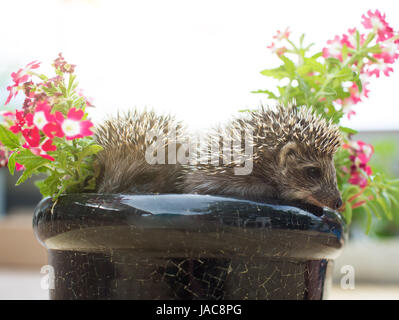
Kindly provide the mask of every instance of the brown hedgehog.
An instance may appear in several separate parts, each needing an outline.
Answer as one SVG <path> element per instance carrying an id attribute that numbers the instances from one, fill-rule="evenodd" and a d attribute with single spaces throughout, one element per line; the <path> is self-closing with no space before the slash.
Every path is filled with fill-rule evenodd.
<path id="1" fill-rule="evenodd" d="M 291 105 L 287 107 L 280 106 L 275 110 L 261 108 L 260 110 L 251 112 L 243 117 L 233 120 L 227 128 L 218 130 L 209 136 L 212 141 L 211 145 L 207 145 L 199 164 L 190 167 L 186 172 L 182 190 L 186 193 L 212 194 L 242 198 L 257 201 L 263 201 L 271 199 L 309 203 L 321 207 L 329 207 L 336 210 L 343 205 L 337 185 L 333 156 L 341 144 L 341 135 L 338 127 L 316 115 L 308 108 Z M 232 151 L 244 148 L 244 143 L 240 140 L 243 132 L 253 132 L 251 146 L 254 150 L 251 159 L 243 152 L 239 152 L 235 159 L 231 157 Z M 235 171 L 243 161 L 252 159 L 251 172 L 240 175 Z M 234 144 L 229 141 L 231 137 L 238 139 L 242 142 Z"/>
<path id="2" fill-rule="evenodd" d="M 105 149 L 96 156 L 100 174 L 97 183 L 97 192 L 102 193 L 178 193 L 178 185 L 182 176 L 180 164 L 168 164 L 168 149 L 178 148 L 175 144 L 183 130 L 182 125 L 170 116 L 158 115 L 152 111 L 140 111 L 135 110 L 109 119 L 94 129 L 95 141 Z M 164 152 L 157 155 L 156 148 Z M 157 159 L 158 163 L 153 163 L 153 159 Z M 148 160 L 148 155 L 153 156 Z M 177 136 L 173 136 L 175 131 Z"/>

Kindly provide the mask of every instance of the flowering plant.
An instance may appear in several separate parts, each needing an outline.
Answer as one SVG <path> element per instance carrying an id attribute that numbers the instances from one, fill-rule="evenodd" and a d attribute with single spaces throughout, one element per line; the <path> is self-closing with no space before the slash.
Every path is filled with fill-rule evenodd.
<path id="1" fill-rule="evenodd" d="M 67 63 L 60 53 L 58 57 L 54 62 L 55 76 L 50 78 L 37 72 L 41 63 L 35 61 L 30 63 L 26 67 L 11 74 L 13 84 L 7 87 L 9 95 L 5 103 L 6 105 L 22 91 L 25 97 L 22 109 L 13 111 L 2 111 L 3 122 L 0 126 L 0 166 L 8 166 L 11 175 L 16 171 L 24 171 L 16 184 L 20 184 L 35 174 L 47 173 L 47 178 L 36 183 L 42 195 L 56 197 L 65 192 L 78 192 L 94 190 L 96 174 L 93 164 L 94 156 L 102 148 L 94 142 L 91 129 L 94 125 L 88 118 L 86 107 L 92 107 L 91 101 L 83 96 L 79 89 L 74 72 L 75 66 Z"/>
<path id="2" fill-rule="evenodd" d="M 386 21 L 385 17 L 377 9 L 375 12 L 369 11 L 361 17 L 365 34 L 356 28 L 350 29 L 343 35 L 327 41 L 327 46 L 317 53 L 310 54 L 310 49 L 314 44 L 304 45 L 304 34 L 300 38 L 298 46 L 290 39 L 291 31 L 287 28 L 284 32 L 278 31 L 272 44 L 267 47 L 273 51 L 283 63 L 277 68 L 264 70 L 260 74 L 280 80 L 285 80 L 288 84 L 277 86 L 278 92 L 273 92 L 269 90 L 259 90 L 253 92 L 267 94 L 268 98 L 284 103 L 295 100 L 299 106 L 304 105 L 312 105 L 315 111 L 334 123 L 338 124 L 344 115 L 350 119 L 356 114 L 353 107 L 363 100 L 368 97 L 369 91 L 367 87 L 372 76 L 378 78 L 383 74 L 388 77 L 393 70 L 392 66 L 399 56 L 399 33 L 393 30 Z M 341 190 L 344 204 L 341 210 L 347 222 L 351 222 L 353 212 L 362 211 L 367 215 L 367 230 L 370 229 L 373 214 L 378 217 L 384 216 L 392 220 L 392 212 L 399 212 L 399 203 L 397 199 L 399 194 L 399 181 L 385 178 L 382 173 L 374 173 L 369 163 L 374 151 L 373 146 L 362 141 L 356 141 L 352 137 L 356 130 L 340 126 L 345 142 L 335 158 L 339 190 Z M 289 58 L 296 57 L 296 63 Z"/>

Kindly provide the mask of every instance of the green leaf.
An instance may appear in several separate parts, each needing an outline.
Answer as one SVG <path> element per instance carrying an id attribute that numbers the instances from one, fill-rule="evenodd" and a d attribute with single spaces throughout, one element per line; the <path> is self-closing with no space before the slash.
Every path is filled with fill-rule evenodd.
<path id="1" fill-rule="evenodd" d="M 393 195 L 392 194 L 388 194 L 389 197 L 394 207 L 395 205 L 396 209 L 399 209 L 399 202 L 397 198 Z"/>
<path id="2" fill-rule="evenodd" d="M 392 207 L 391 202 L 389 198 L 389 197 L 385 191 L 382 192 L 382 197 L 377 200 L 382 203 L 384 207 L 385 213 L 387 217 L 389 220 L 393 220 L 393 215 L 391 211 Z"/>
<path id="3" fill-rule="evenodd" d="M 335 65 L 339 66 L 341 65 L 341 61 L 339 59 L 330 57 L 328 58 L 326 58 L 326 62 L 331 65 Z"/>
<path id="4" fill-rule="evenodd" d="M 375 38 L 376 34 L 377 33 L 371 32 L 367 37 L 363 46 L 364 47 L 366 46 Z"/>
<path id="5" fill-rule="evenodd" d="M 350 134 L 357 134 L 358 132 L 359 131 L 346 127 L 341 126 L 339 127 L 342 132 Z"/>
<path id="6" fill-rule="evenodd" d="M 348 55 L 348 48 L 346 44 L 344 44 L 342 48 L 342 59 L 345 60 L 346 60 L 346 59 Z"/>
<path id="7" fill-rule="evenodd" d="M 15 158 L 17 154 L 15 151 L 14 153 L 13 153 L 9 156 L 8 163 L 8 168 L 11 175 L 14 175 L 16 165 L 16 161 Z"/>
<path id="8" fill-rule="evenodd" d="M 325 90 L 324 91 L 320 91 L 318 92 L 318 96 L 322 97 L 325 96 L 323 97 L 333 96 L 337 96 L 337 92 L 333 88 L 327 87 L 323 89 Z"/>
<path id="9" fill-rule="evenodd" d="M 252 91 L 252 93 L 256 93 L 267 94 L 269 99 L 273 99 L 278 100 L 278 97 L 272 92 L 268 90 L 258 90 L 256 91 Z"/>
<path id="10" fill-rule="evenodd" d="M 290 79 L 295 79 L 295 73 L 296 67 L 293 61 L 290 60 L 290 59 L 283 55 L 279 56 L 279 58 L 284 62 L 285 68 L 288 74 Z"/>
<path id="11" fill-rule="evenodd" d="M 29 168 L 25 169 L 25 170 L 21 176 L 16 183 L 17 186 L 24 182 L 34 174 L 39 172 L 36 172 L 36 171 L 38 168 L 43 166 L 46 162 L 47 161 L 44 161 L 40 163 L 39 162 L 34 166 L 28 169 Z M 45 160 L 44 158 L 43 160 Z"/>
<path id="12" fill-rule="evenodd" d="M 325 70 L 325 66 L 322 64 L 316 61 L 316 59 L 310 58 L 304 58 L 304 63 L 301 65 L 297 67 L 297 74 L 298 74 L 305 77 L 309 77 L 309 73 L 316 72 L 321 73 L 319 74 L 324 74 Z M 312 78 L 314 77 L 316 76 L 312 76 Z"/>
<path id="13" fill-rule="evenodd" d="M 315 59 L 314 60 L 318 59 L 318 58 L 323 56 L 323 52 L 319 52 L 317 53 L 312 56 L 311 55 L 311 59 Z"/>
<path id="14" fill-rule="evenodd" d="M 50 162 L 50 160 L 34 155 L 30 150 L 26 149 L 25 149 L 15 156 L 17 162 L 24 165 L 25 166 L 25 170 L 22 175 L 18 180 L 16 184 L 17 185 L 18 185 L 24 182 L 30 177 L 34 174 L 36 174 L 40 172 L 37 170 Z"/>
<path id="15" fill-rule="evenodd" d="M 386 203 L 383 198 L 380 197 L 376 199 L 378 204 L 381 206 L 383 212 L 388 219 L 391 220 L 393 219 L 392 214 L 388 208 L 387 204 Z"/>
<path id="16" fill-rule="evenodd" d="M 0 124 L 0 140 L 3 144 L 4 145 L 11 150 L 15 150 L 20 147 L 20 142 L 17 136 L 3 125 Z"/>
<path id="17" fill-rule="evenodd" d="M 308 101 L 311 95 L 311 92 L 309 87 L 307 83 L 301 76 L 297 75 L 297 79 L 299 87 L 305 98 L 306 104 L 309 104 Z"/>
<path id="18" fill-rule="evenodd" d="M 360 34 L 358 30 L 357 29 L 355 37 L 357 46 L 356 47 L 358 51 L 360 48 Z"/>
<path id="19" fill-rule="evenodd" d="M 36 186 L 40 189 L 40 193 L 45 197 L 48 196 L 52 196 L 58 192 L 59 190 L 58 186 L 59 187 L 62 183 L 62 177 L 61 175 L 56 173 L 57 172 L 54 172 L 44 180 L 37 181 L 35 182 Z"/>
<path id="20" fill-rule="evenodd" d="M 31 152 L 30 150 L 26 149 L 24 149 L 17 154 L 15 159 L 18 163 L 22 164 L 28 169 L 31 167 L 37 166 L 37 164 L 50 162 L 50 160 L 44 158 L 36 155 Z"/>
<path id="21" fill-rule="evenodd" d="M 68 93 L 70 93 L 76 77 L 76 75 L 70 74 L 69 78 L 68 89 Z"/>
<path id="22" fill-rule="evenodd" d="M 370 53 L 378 54 L 382 52 L 382 50 L 379 44 L 376 44 L 376 45 L 367 49 Z"/>
<path id="23" fill-rule="evenodd" d="M 366 211 L 367 217 L 366 234 L 370 234 L 369 233 L 371 229 L 372 223 L 372 216 L 373 216 L 371 211 L 369 207 L 368 208 L 367 204 L 364 206 L 363 206 L 365 213 Z"/>
<path id="24" fill-rule="evenodd" d="M 289 75 L 285 68 L 285 66 L 284 65 L 274 69 L 267 69 L 260 72 L 263 75 L 267 76 L 272 77 L 279 80 L 286 78 L 289 78 Z"/>
<path id="25" fill-rule="evenodd" d="M 379 63 L 379 61 L 373 57 L 371 56 L 366 56 L 366 58 L 374 63 Z"/>
<path id="26" fill-rule="evenodd" d="M 83 160 L 87 156 L 96 154 L 104 149 L 103 148 L 103 147 L 99 145 L 93 144 L 94 145 L 90 145 L 82 150 L 81 152 L 77 154 L 79 162 Z"/>
<path id="27" fill-rule="evenodd" d="M 379 219 L 381 219 L 381 215 L 382 216 L 379 208 L 375 205 L 373 201 L 368 201 L 367 204 L 371 209 L 375 216 Z"/>
<path id="28" fill-rule="evenodd" d="M 305 35 L 306 34 L 302 34 L 300 38 L 300 46 L 302 47 L 303 42 Z"/>
<path id="29" fill-rule="evenodd" d="M 354 185 L 349 185 L 343 190 L 342 195 L 343 199 L 346 200 L 347 200 L 359 192 L 359 187 Z"/>
<path id="30" fill-rule="evenodd" d="M 342 81 L 348 81 L 353 79 L 354 78 L 354 74 L 352 70 L 349 68 L 347 67 L 340 70 L 335 77 L 336 79 L 340 79 Z"/>
<path id="31" fill-rule="evenodd" d="M 48 80 L 48 77 L 43 74 L 40 74 L 39 77 L 41 80 L 46 81 Z"/>
<path id="32" fill-rule="evenodd" d="M 352 220 L 352 209 L 351 205 L 347 203 L 346 207 L 345 205 L 344 217 L 345 215 L 345 220 L 347 224 L 350 224 Z"/>
<path id="33" fill-rule="evenodd" d="M 362 92 L 363 90 L 363 84 L 359 76 L 360 75 L 357 75 L 354 80 L 357 86 L 358 86 L 359 92 Z"/>
<path id="34" fill-rule="evenodd" d="M 24 182 L 30 177 L 31 177 L 32 173 L 31 171 L 25 170 L 19 179 L 17 180 L 16 185 L 17 186 Z"/>

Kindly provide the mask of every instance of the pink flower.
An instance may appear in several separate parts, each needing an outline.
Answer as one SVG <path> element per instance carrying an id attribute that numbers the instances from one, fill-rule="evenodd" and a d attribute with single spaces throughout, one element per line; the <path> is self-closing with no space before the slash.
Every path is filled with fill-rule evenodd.
<path id="1" fill-rule="evenodd" d="M 34 61 L 32 62 L 27 64 L 25 68 L 24 69 L 20 69 L 15 73 L 14 71 L 11 75 L 12 79 L 15 83 L 11 86 L 8 86 L 7 89 L 9 91 L 9 95 L 5 103 L 7 105 L 10 101 L 11 99 L 17 95 L 20 88 L 18 87 L 23 83 L 24 83 L 28 81 L 30 77 L 29 71 L 33 69 L 37 69 L 40 65 L 40 62 Z"/>
<path id="2" fill-rule="evenodd" d="M 38 147 L 40 144 L 40 133 L 38 128 L 36 127 L 32 127 L 34 128 L 27 128 L 22 130 L 22 133 L 24 137 L 27 142 L 28 148 L 33 147 Z"/>
<path id="3" fill-rule="evenodd" d="M 56 146 L 52 144 L 52 140 L 48 139 L 45 139 L 41 144 L 40 141 L 40 137 L 39 128 L 35 127 L 31 129 L 24 129 L 22 133 L 24 137 L 27 142 L 22 146 L 27 149 L 28 149 L 34 154 L 38 156 L 40 156 L 46 159 L 53 161 L 55 160 L 54 158 L 47 154 L 47 152 L 56 150 Z"/>
<path id="4" fill-rule="evenodd" d="M 346 111 L 348 119 L 349 119 L 357 113 L 351 109 L 352 106 L 362 101 L 363 98 L 368 98 L 369 91 L 367 87 L 369 83 L 370 82 L 364 81 L 362 84 L 362 92 L 359 91 L 359 88 L 356 82 L 353 82 L 351 87 L 348 88 L 348 92 L 350 93 L 350 97 L 343 99 L 337 99 L 336 102 L 337 103 L 342 106 L 342 109 Z"/>
<path id="5" fill-rule="evenodd" d="M 26 119 L 25 118 L 24 113 L 25 112 L 16 110 L 15 112 L 15 116 L 14 125 L 13 125 L 8 129 L 11 131 L 16 134 L 17 133 L 21 132 L 26 123 Z"/>
<path id="6" fill-rule="evenodd" d="M 366 187 L 368 182 L 367 178 L 363 176 L 361 176 L 358 172 L 354 172 L 353 174 L 352 172 L 350 179 L 348 180 L 349 182 L 350 183 L 354 185 L 358 185 L 362 188 Z"/>
<path id="7" fill-rule="evenodd" d="M 55 122 L 55 116 L 50 114 L 51 108 L 50 104 L 49 106 L 47 102 L 48 101 L 42 101 L 38 102 L 33 114 L 30 113 L 26 115 L 26 119 L 28 123 L 29 126 L 36 126 L 39 130 L 43 130 L 44 127 L 51 122 Z"/>
<path id="8" fill-rule="evenodd" d="M 93 103 L 93 98 L 91 97 L 87 97 L 84 95 L 84 91 L 81 89 L 77 89 L 76 91 L 79 96 L 83 97 L 86 103 L 87 108 L 88 107 L 92 107 L 94 106 Z"/>
<path id="9" fill-rule="evenodd" d="M 372 170 L 370 166 L 365 166 L 364 170 L 368 176 L 372 175 Z"/>
<path id="10" fill-rule="evenodd" d="M 342 41 L 339 36 L 334 36 L 336 37 L 332 40 L 328 40 L 327 43 L 330 46 L 326 48 L 323 48 L 323 56 L 324 58 L 328 58 L 330 57 L 342 60 L 342 48 L 343 46 Z"/>
<path id="11" fill-rule="evenodd" d="M 355 28 L 351 29 L 348 29 L 348 34 L 344 34 L 342 37 L 341 43 L 342 47 L 345 43 L 348 48 L 350 48 L 355 49 L 357 45 L 356 36 L 357 29 Z M 365 41 L 365 36 L 364 34 L 360 34 L 360 45 L 363 45 Z"/>
<path id="12" fill-rule="evenodd" d="M 362 17 L 363 19 L 362 23 L 365 28 L 368 29 L 373 29 L 374 32 L 377 32 L 378 36 L 378 40 L 376 41 L 383 41 L 388 39 L 394 36 L 393 30 L 388 24 L 385 20 L 385 13 L 383 16 L 377 9 L 374 13 L 370 10 L 367 12 L 368 16 L 363 15 Z"/>
<path id="13" fill-rule="evenodd" d="M 356 115 L 356 112 L 354 110 L 350 110 L 347 112 L 347 116 L 349 120 L 350 120 L 352 116 Z"/>
<path id="14" fill-rule="evenodd" d="M 49 138 L 45 139 L 41 145 L 41 149 L 46 152 L 55 151 L 56 151 L 57 147 L 51 143 L 53 143 L 54 142 L 50 139 Z"/>
<path id="15" fill-rule="evenodd" d="M 374 54 L 373 57 L 384 61 L 384 63 L 391 64 L 393 64 L 399 56 L 399 43 L 395 43 L 395 42 L 391 40 L 388 40 L 383 43 L 380 43 L 380 45 L 382 52 L 378 54 Z"/>
<path id="16" fill-rule="evenodd" d="M 271 49 L 272 53 L 276 53 L 279 56 L 283 55 L 286 51 L 287 53 L 287 48 L 285 47 L 277 47 L 275 43 L 273 42 L 274 43 L 270 43 L 272 44 L 266 47 L 270 49 Z"/>
<path id="17" fill-rule="evenodd" d="M 367 165 L 371 158 L 374 152 L 374 149 L 372 145 L 364 143 L 365 142 L 358 140 L 360 141 L 350 141 L 349 144 L 344 144 L 343 148 L 349 150 L 350 154 L 349 158 L 352 164 L 350 168 L 350 179 L 348 180 L 351 184 L 358 185 L 362 188 L 366 187 L 368 182 L 368 178 L 372 173 L 371 167 Z"/>
<path id="18" fill-rule="evenodd" d="M 272 37 L 278 41 L 282 41 L 284 39 L 288 39 L 290 35 L 291 31 L 290 32 L 289 28 L 288 26 L 284 32 L 282 32 L 279 30 L 278 30 L 276 35 Z"/>
<path id="19" fill-rule="evenodd" d="M 9 91 L 9 96 L 8 96 L 6 101 L 5 104 L 6 106 L 11 100 L 11 99 L 15 97 L 18 93 L 18 86 L 14 85 L 12 86 L 7 86 L 7 90 Z"/>
<path id="20" fill-rule="evenodd" d="M 386 64 L 383 60 L 377 59 L 377 62 L 373 62 L 369 64 L 369 67 L 365 70 L 365 74 L 366 74 L 370 77 L 373 75 L 375 75 L 378 79 L 380 76 L 381 71 L 385 76 L 389 76 L 389 72 L 393 72 L 393 68 Z"/>
<path id="21" fill-rule="evenodd" d="M 361 93 L 360 95 L 358 84 L 357 86 L 356 82 L 353 82 L 352 86 L 348 89 L 351 96 L 350 97 L 351 101 L 352 99 L 353 104 L 358 104 L 356 103 L 361 102 Z M 366 96 L 367 98 L 367 94 L 366 92 Z"/>
<path id="22" fill-rule="evenodd" d="M 63 132 L 65 135 L 67 140 L 71 140 L 79 138 L 82 138 L 86 136 L 90 136 L 94 133 L 90 129 L 93 125 L 92 121 L 86 120 L 82 120 L 84 113 L 82 109 L 70 108 L 66 119 L 61 112 L 56 112 L 56 117 L 57 121 L 61 127 Z"/>
<path id="23" fill-rule="evenodd" d="M 37 105 L 33 114 L 27 114 L 26 119 L 29 126 L 34 126 L 45 133 L 51 140 L 55 136 L 59 137 L 63 137 L 64 135 L 60 126 L 56 121 L 56 117 L 50 113 L 51 111 L 51 106 L 45 101 L 39 101 Z"/>

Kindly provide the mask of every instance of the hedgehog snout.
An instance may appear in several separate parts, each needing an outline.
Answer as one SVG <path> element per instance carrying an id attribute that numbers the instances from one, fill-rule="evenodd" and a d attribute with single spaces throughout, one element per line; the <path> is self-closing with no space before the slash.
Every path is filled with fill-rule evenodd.
<path id="1" fill-rule="evenodd" d="M 333 210 L 337 210 L 342 207 L 343 202 L 339 192 L 333 192 L 332 194 L 331 192 L 330 198 L 329 196 L 326 202 L 325 200 L 325 205 L 331 209 Z"/>

